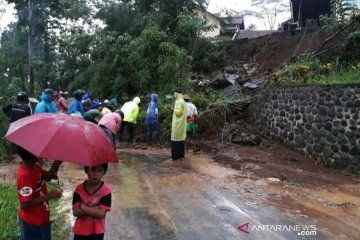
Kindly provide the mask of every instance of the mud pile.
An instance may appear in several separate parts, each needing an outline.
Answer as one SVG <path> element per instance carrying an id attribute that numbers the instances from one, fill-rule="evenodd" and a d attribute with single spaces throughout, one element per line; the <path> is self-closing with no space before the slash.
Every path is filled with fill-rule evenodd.
<path id="1" fill-rule="evenodd" d="M 245 64 L 243 63 L 252 64 L 256 64 L 262 67 L 257 69 L 260 71 L 270 68 L 275 69 L 280 67 L 291 60 L 295 56 L 312 52 L 324 43 L 324 41 L 332 34 L 321 29 L 309 29 L 294 33 L 288 32 L 279 32 L 269 35 L 253 39 L 243 39 L 224 43 L 221 47 L 224 51 L 226 60 L 228 65 Z"/>

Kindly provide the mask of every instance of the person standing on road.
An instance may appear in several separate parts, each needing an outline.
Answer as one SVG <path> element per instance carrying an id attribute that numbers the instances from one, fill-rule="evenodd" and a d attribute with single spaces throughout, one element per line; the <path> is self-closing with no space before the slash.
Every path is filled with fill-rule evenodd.
<path id="1" fill-rule="evenodd" d="M 73 99 L 70 105 L 69 104 L 68 113 L 69 115 L 76 114 L 80 114 L 82 117 L 84 114 L 84 109 L 81 100 L 82 97 L 85 93 L 85 91 L 78 89 L 73 93 Z"/>
<path id="2" fill-rule="evenodd" d="M 110 106 L 114 106 L 115 107 L 119 105 L 121 100 L 121 92 L 120 94 L 115 96 L 114 98 L 110 100 L 109 104 Z"/>
<path id="3" fill-rule="evenodd" d="M 108 113 L 103 116 L 98 123 L 99 126 L 104 132 L 112 143 L 115 148 L 116 141 L 116 137 L 115 139 L 116 134 L 119 129 L 121 125 L 122 120 L 124 116 L 123 112 L 120 110 L 115 111 L 117 112 Z"/>
<path id="4" fill-rule="evenodd" d="M 148 137 L 147 141 L 149 146 L 150 144 L 151 146 L 153 138 L 155 140 L 158 145 L 160 143 L 159 134 L 160 130 L 159 127 L 158 110 L 158 106 L 157 102 L 158 100 L 158 96 L 155 92 L 150 95 L 150 102 L 148 107 L 147 112 L 145 123 L 147 127 Z"/>
<path id="5" fill-rule="evenodd" d="M 174 108 L 168 105 L 167 106 L 169 110 L 173 112 L 172 122 L 171 137 L 171 155 L 173 160 L 180 160 L 185 157 L 185 153 L 184 142 L 186 138 L 186 105 L 183 97 L 181 88 L 177 88 L 173 91 L 173 95 L 175 99 L 175 103 Z"/>
<path id="6" fill-rule="evenodd" d="M 55 105 L 52 101 L 53 99 L 53 95 L 54 91 L 51 89 L 45 89 L 41 96 L 41 101 L 36 105 L 35 110 L 35 114 L 40 113 L 56 113 L 58 112 Z"/>
<path id="7" fill-rule="evenodd" d="M 59 92 L 55 92 L 55 97 L 54 102 L 59 113 L 66 113 L 68 109 L 68 104 L 64 97 L 63 96 L 63 92 L 61 91 Z"/>
<path id="8" fill-rule="evenodd" d="M 193 150 L 193 152 L 199 151 L 198 150 L 195 145 L 195 141 L 194 139 L 196 131 L 195 124 L 195 120 L 198 115 L 198 112 L 196 106 L 192 103 L 190 101 L 190 97 L 188 94 L 184 94 L 183 97 L 186 105 L 187 115 L 186 121 L 187 119 L 186 128 L 186 142 L 185 144 L 186 152 L 188 152 L 188 148 L 191 143 Z"/>
<path id="9" fill-rule="evenodd" d="M 121 110 L 124 114 L 124 119 L 122 122 L 120 129 L 120 134 L 119 139 L 121 142 L 126 128 L 129 133 L 129 143 L 133 143 L 134 141 L 134 125 L 136 122 L 139 111 L 139 105 L 141 101 L 139 97 L 134 97 L 133 101 L 129 101 L 124 104 L 121 109 Z"/>
<path id="10" fill-rule="evenodd" d="M 16 103 L 11 103 L 6 106 L 5 105 L 2 109 L 5 114 L 10 117 L 10 122 L 12 122 L 17 121 L 17 120 L 31 115 L 31 109 L 29 105 L 29 98 L 26 92 L 22 91 L 20 91 L 17 95 L 17 99 Z M 12 153 L 15 154 L 17 153 L 17 145 L 12 143 L 11 144 Z"/>
<path id="11" fill-rule="evenodd" d="M 26 92 L 22 91 L 20 91 L 17 95 L 17 99 L 16 103 L 11 103 L 6 106 L 2 108 L 3 112 L 10 117 L 10 122 L 13 122 L 24 117 L 31 115 L 31 110 L 29 105 L 29 98 Z"/>
<path id="12" fill-rule="evenodd" d="M 92 167 L 85 166 L 85 172 L 87 175 L 87 180 L 83 183 L 78 185 L 74 191 L 72 204 L 73 214 L 76 218 L 73 228 L 74 236 L 74 240 L 103 240 L 105 231 L 105 219 L 107 212 L 111 211 L 111 188 L 101 180 L 107 171 L 108 167 L 107 163 L 96 166 Z"/>

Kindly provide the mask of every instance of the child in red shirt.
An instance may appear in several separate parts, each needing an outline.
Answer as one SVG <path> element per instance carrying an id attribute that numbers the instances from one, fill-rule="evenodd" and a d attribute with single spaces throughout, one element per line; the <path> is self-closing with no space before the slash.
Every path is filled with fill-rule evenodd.
<path id="1" fill-rule="evenodd" d="M 107 163 L 93 167 L 85 167 L 85 171 L 89 179 L 77 186 L 73 195 L 73 215 L 77 217 L 73 228 L 74 236 L 74 240 L 103 240 L 105 231 L 105 217 L 107 212 L 111 210 L 111 188 L 101 180 L 107 170 L 108 166 Z"/>
<path id="2" fill-rule="evenodd" d="M 30 240 L 34 239 L 41 240 L 51 240 L 50 215 L 48 201 L 51 199 L 57 199 L 61 197 L 62 191 L 58 189 L 47 192 L 45 181 L 50 181 L 56 174 L 61 163 L 60 161 L 55 161 L 49 171 L 44 170 L 37 164 L 38 158 L 26 150 L 18 146 L 18 153 L 23 160 L 18 169 L 17 182 L 18 197 L 20 204 L 19 218 L 20 232 L 20 240 Z"/>

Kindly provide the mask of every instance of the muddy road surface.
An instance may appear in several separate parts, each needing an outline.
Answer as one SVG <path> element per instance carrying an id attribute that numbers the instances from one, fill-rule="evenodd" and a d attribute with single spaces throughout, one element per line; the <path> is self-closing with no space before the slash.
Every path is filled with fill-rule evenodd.
<path id="1" fill-rule="evenodd" d="M 249 163 L 252 167 L 244 167 L 238 170 L 216 162 L 206 154 L 188 154 L 185 160 L 181 162 L 170 161 L 169 149 L 147 148 L 149 149 L 119 149 L 118 153 L 122 162 L 118 164 L 111 164 L 104 180 L 112 187 L 113 195 L 112 211 L 107 214 L 107 230 L 105 238 L 113 240 L 122 239 L 182 239 L 186 240 L 211 239 L 321 239 L 360 239 L 360 182 L 358 178 L 336 173 L 315 174 L 310 171 L 297 168 L 296 181 L 291 181 L 291 175 L 281 181 L 279 177 L 266 177 L 253 173 L 262 168 L 266 169 L 263 164 Z M 63 210 L 68 209 L 70 222 L 74 220 L 70 213 L 71 195 L 75 185 L 83 181 L 86 177 L 81 167 L 65 163 L 59 173 L 64 185 Z M 258 159 L 272 157 L 258 149 L 242 149 L 242 156 L 249 154 L 248 158 L 257 153 Z M 300 175 L 303 175 L 304 183 L 302 184 Z"/>

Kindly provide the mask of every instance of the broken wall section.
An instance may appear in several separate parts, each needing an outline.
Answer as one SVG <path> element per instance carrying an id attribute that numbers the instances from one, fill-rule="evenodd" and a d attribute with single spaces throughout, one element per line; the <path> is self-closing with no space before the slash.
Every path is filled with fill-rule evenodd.
<path id="1" fill-rule="evenodd" d="M 339 169 L 344 169 L 354 173 L 360 173 L 360 84 L 348 84 L 346 85 L 320 86 L 274 86 L 265 90 L 256 97 L 246 113 L 246 120 L 250 123 L 255 126 L 259 134 L 271 139 L 279 141 L 316 160 L 322 161 L 327 165 Z"/>

